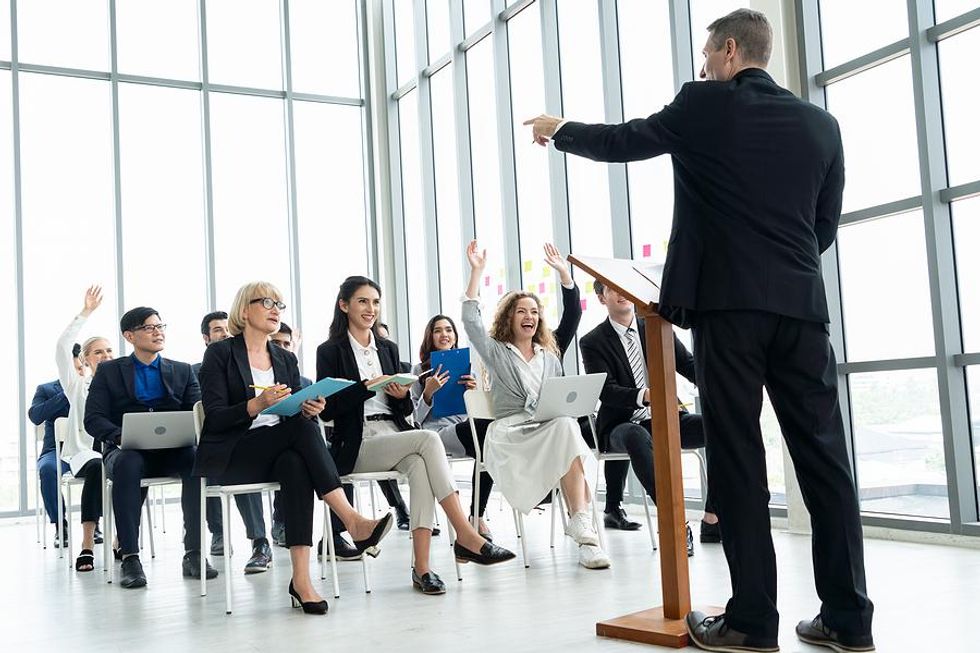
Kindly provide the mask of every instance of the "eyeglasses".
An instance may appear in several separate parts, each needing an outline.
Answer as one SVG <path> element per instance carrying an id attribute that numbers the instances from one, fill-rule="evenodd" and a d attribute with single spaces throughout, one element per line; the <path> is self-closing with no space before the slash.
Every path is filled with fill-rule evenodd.
<path id="1" fill-rule="evenodd" d="M 286 304 L 268 297 L 251 300 L 249 304 L 261 303 L 264 308 L 270 310 L 274 307 L 281 311 L 286 310 Z"/>
<path id="2" fill-rule="evenodd" d="M 137 326 L 132 328 L 132 331 L 144 331 L 148 333 L 153 332 L 165 332 L 167 325 L 166 323 L 158 323 L 156 324 L 148 324 Z"/>

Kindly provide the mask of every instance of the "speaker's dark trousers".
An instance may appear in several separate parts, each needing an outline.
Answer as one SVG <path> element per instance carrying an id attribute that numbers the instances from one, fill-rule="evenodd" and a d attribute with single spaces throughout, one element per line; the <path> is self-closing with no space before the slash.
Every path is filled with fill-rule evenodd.
<path id="1" fill-rule="evenodd" d="M 866 591 L 862 534 L 858 502 L 846 446 L 838 398 L 836 361 L 825 325 L 759 311 L 717 311 L 700 313 L 694 330 L 695 360 L 707 446 L 708 477 L 721 527 L 723 547 L 728 561 L 733 595 L 726 607 L 726 622 L 736 630 L 764 637 L 776 637 L 778 629 L 775 556 L 771 536 L 765 451 L 759 422 L 763 387 L 767 390 L 794 464 L 805 503 L 811 515 L 814 577 L 824 624 L 841 633 L 860 634 L 870 633 L 873 608 Z"/>

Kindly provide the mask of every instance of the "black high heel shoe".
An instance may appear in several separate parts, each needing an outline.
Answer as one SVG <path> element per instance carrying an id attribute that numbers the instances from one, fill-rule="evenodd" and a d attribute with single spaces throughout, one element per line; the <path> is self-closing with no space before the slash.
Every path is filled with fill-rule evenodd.
<path id="1" fill-rule="evenodd" d="M 288 592 L 291 598 L 291 604 L 293 608 L 302 607 L 303 612 L 307 614 L 315 614 L 322 615 L 327 613 L 328 605 L 326 600 L 305 602 L 301 598 L 294 588 L 292 580 L 291 580 L 288 588 Z"/>
<path id="2" fill-rule="evenodd" d="M 394 521 L 392 517 L 391 513 L 387 513 L 377 524 L 368 538 L 358 541 L 354 541 L 354 546 L 359 553 L 365 553 L 372 557 L 376 557 L 381 552 L 377 545 L 387 534 L 390 530 Z"/>

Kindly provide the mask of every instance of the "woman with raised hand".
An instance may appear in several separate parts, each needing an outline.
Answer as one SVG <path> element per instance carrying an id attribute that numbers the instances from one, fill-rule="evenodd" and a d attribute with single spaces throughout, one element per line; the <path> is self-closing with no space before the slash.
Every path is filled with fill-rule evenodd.
<path id="1" fill-rule="evenodd" d="M 253 282 L 239 288 L 229 313 L 229 329 L 233 337 L 208 346 L 199 375 L 205 418 L 193 473 L 220 484 L 240 484 L 279 481 L 285 516 L 285 537 L 292 565 L 292 577 L 288 590 L 293 605 L 310 614 L 326 614 L 327 604 L 314 589 L 309 572 L 313 527 L 314 495 L 325 502 L 343 522 L 359 552 L 377 556 L 379 542 L 388 532 L 393 522 L 390 514 L 379 520 L 369 520 L 356 512 L 344 494 L 336 466 L 315 421 L 325 405 L 322 397 L 304 401 L 300 412 L 288 418 L 262 412 L 302 388 L 296 356 L 290 352 L 270 343 L 269 336 L 278 331 L 285 306 L 278 288 L 267 282 Z"/>
<path id="2" fill-rule="evenodd" d="M 67 461 L 71 473 L 77 478 L 84 478 L 81 500 L 81 520 L 83 532 L 81 550 L 75 562 L 75 571 L 86 572 L 94 569 L 94 556 L 93 549 L 97 524 L 102 515 L 102 481 L 101 454 L 94 449 L 94 439 L 86 433 L 83 424 L 86 401 L 90 383 L 100 362 L 113 359 L 113 349 L 108 339 L 98 336 L 90 337 L 83 342 L 76 357 L 74 353 L 75 344 L 78 336 L 91 314 L 101 305 L 103 298 L 101 286 L 93 285 L 86 290 L 83 308 L 69 324 L 56 342 L 56 358 L 59 380 L 69 401 L 67 431 L 60 459 Z"/>
<path id="3" fill-rule="evenodd" d="M 328 339 L 317 348 L 317 378 L 333 377 L 356 381 L 353 385 L 326 399 L 326 408 L 320 417 L 334 422 L 333 451 L 341 474 L 397 470 L 407 476 L 410 488 L 410 526 L 414 551 L 413 586 L 424 594 L 444 594 L 446 586 L 428 564 L 436 500 L 440 503 L 457 534 L 454 550 L 457 561 L 489 565 L 513 559 L 513 553 L 485 540 L 467 521 L 457 494 L 442 442 L 434 431 L 416 429 L 407 421 L 414 408 L 407 386 L 391 382 L 377 393 L 369 389 L 399 371 L 398 346 L 378 334 L 381 290 L 377 282 L 362 276 L 351 276 L 341 284 L 334 307 L 334 315 Z"/>
<path id="4" fill-rule="evenodd" d="M 566 532 L 579 546 L 579 562 L 588 569 L 609 568 L 609 558 L 599 545 L 599 539 L 590 515 L 590 490 L 586 481 L 583 460 L 592 455 L 583 438 L 577 421 L 568 417 L 560 417 L 530 426 L 517 426 L 531 417 L 544 379 L 563 375 L 560 346 L 544 320 L 540 301 L 535 294 L 523 291 L 510 291 L 499 301 L 489 333 L 484 326 L 479 299 L 480 279 L 486 264 L 486 250 L 480 251 L 474 239 L 465 250 L 471 271 L 462 309 L 463 326 L 471 345 L 480 355 L 492 378 L 491 391 L 496 418 L 487 431 L 484 447 L 484 458 L 487 469 L 510 504 L 527 515 L 559 482 L 570 514 Z M 553 268 L 562 259 L 553 246 L 546 246 L 546 254 Z M 564 288 L 572 281 L 567 267 L 562 260 L 559 268 Z M 570 343 L 571 335 L 563 333 L 563 340 Z"/>

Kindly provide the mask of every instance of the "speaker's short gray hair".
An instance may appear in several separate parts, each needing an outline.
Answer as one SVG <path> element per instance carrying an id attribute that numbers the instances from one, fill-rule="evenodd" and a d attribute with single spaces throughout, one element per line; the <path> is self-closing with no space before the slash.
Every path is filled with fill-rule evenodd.
<path id="1" fill-rule="evenodd" d="M 773 33 L 771 25 L 763 13 L 755 10 L 742 8 L 734 11 L 712 22 L 707 29 L 710 34 L 710 43 L 716 50 L 722 47 L 728 38 L 732 38 L 740 49 L 744 62 L 753 63 L 768 64 L 772 49 Z"/>

